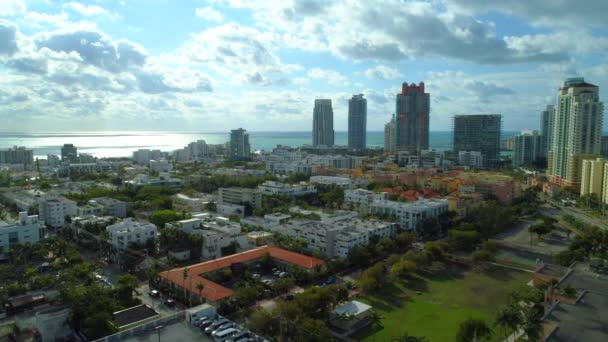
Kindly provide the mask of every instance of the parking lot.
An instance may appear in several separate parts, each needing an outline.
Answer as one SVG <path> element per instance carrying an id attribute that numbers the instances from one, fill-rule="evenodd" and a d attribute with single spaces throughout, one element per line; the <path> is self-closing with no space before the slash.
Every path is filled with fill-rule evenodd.
<path id="1" fill-rule="evenodd" d="M 143 283 L 136 289 L 137 297 L 141 300 L 142 304 L 146 304 L 152 308 L 156 311 L 163 317 L 173 314 L 184 309 L 185 309 L 181 304 L 176 302 L 172 305 L 168 305 L 165 303 L 168 298 L 159 293 L 159 297 L 152 297 L 150 294 L 151 291 L 147 283 Z"/>

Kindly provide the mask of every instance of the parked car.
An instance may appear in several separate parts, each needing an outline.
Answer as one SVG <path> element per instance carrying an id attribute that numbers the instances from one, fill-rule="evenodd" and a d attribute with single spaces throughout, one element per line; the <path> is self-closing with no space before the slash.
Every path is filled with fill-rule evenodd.
<path id="1" fill-rule="evenodd" d="M 212 337 L 213 336 L 217 335 L 217 333 L 221 332 L 229 328 L 230 328 L 234 327 L 234 323 L 230 322 L 228 322 L 219 326 L 214 330 L 211 333 Z"/>
<path id="2" fill-rule="evenodd" d="M 160 296 L 160 292 L 157 290 L 152 290 L 149 292 L 149 296 L 155 298 L 159 298 Z"/>
<path id="3" fill-rule="evenodd" d="M 252 276 L 253 279 L 260 279 L 261 277 L 262 276 L 258 273 L 254 273 Z"/>
<path id="4" fill-rule="evenodd" d="M 223 318 L 217 320 L 205 328 L 204 331 L 205 333 L 210 335 L 215 329 L 223 324 L 227 323 L 228 321 L 227 319 Z"/>
<path id="5" fill-rule="evenodd" d="M 193 323 L 193 325 L 197 327 L 201 327 L 203 323 L 208 322 L 212 322 L 212 320 L 208 317 L 201 317 L 203 318 L 196 319 Z"/>
<path id="6" fill-rule="evenodd" d="M 245 330 L 244 330 L 233 336 L 230 340 L 230 342 L 235 342 L 241 339 L 249 338 L 251 335 L 249 331 Z"/>
<path id="7" fill-rule="evenodd" d="M 166 299 L 163 303 L 169 307 L 174 307 L 176 305 L 175 300 L 174 300 L 170 298 Z"/>
<path id="8" fill-rule="evenodd" d="M 228 328 L 220 331 L 214 332 L 213 336 L 216 340 L 217 341 L 223 341 L 240 332 L 239 331 L 239 330 L 235 328 L 231 327 Z"/>
<path id="9" fill-rule="evenodd" d="M 283 278 L 288 276 L 288 273 L 286 272 L 280 272 L 279 275 L 280 278 Z"/>

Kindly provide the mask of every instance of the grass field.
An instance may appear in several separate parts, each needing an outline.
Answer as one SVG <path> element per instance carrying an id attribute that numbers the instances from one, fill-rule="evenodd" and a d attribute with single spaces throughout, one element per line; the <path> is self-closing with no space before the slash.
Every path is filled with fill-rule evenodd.
<path id="1" fill-rule="evenodd" d="M 389 341 L 405 333 L 417 336 L 426 336 L 431 342 L 454 341 L 460 323 L 469 318 L 483 319 L 491 326 L 497 309 L 508 302 L 508 295 L 510 291 L 523 285 L 531 279 L 531 273 L 493 266 L 484 271 L 470 271 L 458 266 L 450 266 L 447 270 L 433 274 L 424 273 L 415 275 L 409 281 L 388 284 L 381 292 L 361 298 L 361 300 L 373 306 L 380 315 L 382 327 L 370 328 L 354 338 L 365 341 Z M 502 331 L 497 330 L 493 339 L 500 342 Z"/>

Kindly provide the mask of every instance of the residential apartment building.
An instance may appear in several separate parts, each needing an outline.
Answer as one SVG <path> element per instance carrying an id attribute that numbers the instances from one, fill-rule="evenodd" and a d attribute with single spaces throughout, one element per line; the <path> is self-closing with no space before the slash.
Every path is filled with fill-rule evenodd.
<path id="1" fill-rule="evenodd" d="M 261 208 L 262 204 L 262 194 L 259 190 L 255 189 L 242 188 L 236 187 L 230 188 L 219 188 L 219 204 L 233 204 L 240 205 L 249 204 L 253 208 Z"/>
<path id="2" fill-rule="evenodd" d="M 77 215 L 81 217 L 90 216 L 110 216 L 120 218 L 125 218 L 127 215 L 127 203 L 122 201 L 107 197 L 100 197 L 98 198 L 94 198 L 87 203 L 87 204 L 83 206 L 79 206 L 77 210 Z"/>
<path id="3" fill-rule="evenodd" d="M 375 221 L 365 221 L 357 219 L 328 222 L 322 222 L 311 220 L 297 220 L 280 227 L 274 227 L 274 231 L 280 231 L 295 238 L 303 240 L 307 242 L 307 248 L 313 251 L 318 252 L 328 257 L 346 258 L 354 247 L 367 245 L 375 237 L 380 239 L 386 237 L 391 237 L 395 235 L 397 230 L 395 224 L 389 222 Z"/>
<path id="4" fill-rule="evenodd" d="M 251 149 L 249 139 L 249 134 L 244 129 L 240 128 L 231 131 L 230 138 L 230 155 L 233 160 L 247 160 L 251 158 Z"/>
<path id="5" fill-rule="evenodd" d="M 27 215 L 27 212 L 20 212 L 19 215 L 18 221 L 14 223 L 8 223 L 0 220 L 0 255 L 7 253 L 18 244 L 23 244 L 28 243 L 32 245 L 43 239 L 45 235 L 45 231 L 44 227 L 39 219 L 38 215 Z"/>
<path id="6" fill-rule="evenodd" d="M 391 215 L 397 217 L 397 221 L 401 227 L 403 229 L 416 231 L 419 224 L 423 222 L 424 220 L 437 217 L 448 212 L 448 202 L 444 199 L 436 200 L 424 199 L 420 199 L 413 202 L 401 202 L 386 200 L 379 200 L 372 202 L 369 208 L 369 212 L 382 215 Z"/>
<path id="7" fill-rule="evenodd" d="M 601 156 L 605 158 L 608 158 L 608 136 L 602 136 L 601 139 Z"/>
<path id="8" fill-rule="evenodd" d="M 376 192 L 368 190 L 360 189 L 355 189 L 353 190 L 345 190 L 344 195 L 344 202 L 353 206 L 354 209 L 362 211 L 367 213 L 371 205 L 374 201 L 385 200 L 388 198 L 388 193 L 384 192 Z"/>
<path id="9" fill-rule="evenodd" d="M 313 117 L 313 146 L 323 146 L 332 147 L 334 143 L 333 112 L 331 99 L 316 99 L 314 104 Z"/>
<path id="10" fill-rule="evenodd" d="M 61 160 L 64 161 L 75 161 L 78 156 L 77 149 L 77 147 L 72 144 L 64 144 L 61 148 Z"/>
<path id="11" fill-rule="evenodd" d="M 396 142 L 396 148 L 400 151 L 408 151 L 415 153 L 421 150 L 425 150 L 429 148 L 429 130 L 430 108 L 430 94 L 425 92 L 425 86 L 422 81 L 417 85 L 404 82 L 402 85 L 402 89 L 401 93 L 396 95 L 396 118 L 395 122 Z"/>
<path id="12" fill-rule="evenodd" d="M 203 237 L 203 243 L 201 253 L 202 260 L 210 260 L 219 258 L 223 256 L 222 249 L 226 248 L 236 243 L 237 238 L 241 232 L 241 228 L 240 224 L 230 222 L 226 217 L 214 217 L 206 213 L 202 214 L 194 215 L 191 219 L 183 220 L 166 224 L 167 227 L 172 227 L 187 233 Z"/>
<path id="13" fill-rule="evenodd" d="M 15 146 L 4 150 L 0 150 L 0 164 L 17 165 L 21 165 L 26 170 L 30 170 L 32 167 L 34 162 L 33 155 L 33 150 L 22 147 Z"/>
<path id="14" fill-rule="evenodd" d="M 162 173 L 160 172 L 166 173 L 172 171 L 173 167 L 172 163 L 165 159 L 161 159 L 157 160 L 150 160 L 149 165 L 150 170 L 155 172 Z"/>
<path id="15" fill-rule="evenodd" d="M 585 82 L 583 78 L 569 78 L 563 84 L 558 93 L 553 125 L 552 144 L 548 156 L 548 165 L 547 174 L 551 183 L 561 186 L 569 186 L 579 191 L 581 177 L 580 173 L 582 159 L 586 156 L 599 156 L 601 151 L 601 132 L 603 125 L 603 104 L 600 100 L 598 86 Z"/>
<path id="16" fill-rule="evenodd" d="M 588 159 L 582 161 L 581 182 L 580 195 L 595 194 L 601 202 L 608 204 L 608 159 L 598 158 L 596 159 Z"/>
<path id="17" fill-rule="evenodd" d="M 368 185 L 368 180 L 361 178 L 354 178 L 334 176 L 313 176 L 309 179 L 310 183 L 331 186 L 335 186 L 344 189 L 356 189 L 354 188 L 364 187 Z"/>
<path id="18" fill-rule="evenodd" d="M 367 101 L 362 93 L 358 95 L 353 95 L 349 101 L 348 122 L 348 148 L 351 150 L 361 151 L 366 149 L 366 140 L 367 106 Z"/>
<path id="19" fill-rule="evenodd" d="M 41 221 L 48 226 L 55 228 L 60 228 L 64 226 L 66 216 L 70 216 L 72 217 L 77 215 L 77 204 L 76 202 L 63 197 L 53 195 L 44 197 L 39 200 L 39 213 Z"/>
<path id="20" fill-rule="evenodd" d="M 540 133 L 541 137 L 541 153 L 540 157 L 546 160 L 550 146 L 552 145 L 552 138 L 554 115 L 554 111 L 555 109 L 553 105 L 547 105 L 546 109 L 541 112 L 541 129 Z"/>
<path id="21" fill-rule="evenodd" d="M 517 167 L 534 164 L 540 161 L 542 157 L 543 140 L 543 136 L 539 135 L 538 131 L 525 131 L 515 137 L 513 148 L 512 163 L 513 167 Z"/>
<path id="22" fill-rule="evenodd" d="M 135 243 L 141 245 L 145 245 L 148 240 L 157 238 L 158 234 L 158 228 L 153 224 L 149 222 L 134 221 L 130 218 L 106 227 L 106 229 L 109 235 L 109 240 L 113 247 L 117 249 L 125 249 L 129 247 L 129 245 Z"/>
<path id="23" fill-rule="evenodd" d="M 492 114 L 490 115 L 458 115 L 454 117 L 453 125 L 453 147 L 455 155 L 459 155 L 460 151 L 476 151 L 481 152 L 484 168 L 492 169 L 497 167 L 499 162 L 501 125 L 501 115 Z"/>
<path id="24" fill-rule="evenodd" d="M 396 121 L 394 113 L 392 118 L 389 122 L 385 124 L 384 131 L 384 151 L 392 153 L 396 151 Z"/>
<path id="25" fill-rule="evenodd" d="M 483 168 L 484 164 L 484 158 L 482 152 L 478 151 L 459 151 L 457 155 L 458 159 L 458 164 L 463 166 L 467 166 L 472 168 L 479 169 Z"/>
<path id="26" fill-rule="evenodd" d="M 271 181 L 267 181 L 258 186 L 258 190 L 264 195 L 272 195 L 283 196 L 296 197 L 316 193 L 317 189 L 313 185 L 302 182 L 297 184 L 290 184 L 279 182 Z"/>
<path id="27" fill-rule="evenodd" d="M 159 149 L 154 150 L 146 149 L 137 149 L 139 150 L 133 152 L 133 159 L 134 163 L 139 165 L 148 166 L 151 160 L 158 160 L 162 158 L 162 153 Z"/>

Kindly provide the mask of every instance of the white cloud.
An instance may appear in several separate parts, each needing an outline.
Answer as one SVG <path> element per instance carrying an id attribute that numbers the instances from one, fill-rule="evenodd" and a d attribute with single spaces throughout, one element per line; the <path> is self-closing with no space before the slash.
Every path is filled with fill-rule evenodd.
<path id="1" fill-rule="evenodd" d="M 329 83 L 333 85 L 347 85 L 347 79 L 343 75 L 336 71 L 332 70 L 327 70 L 319 68 L 314 68 L 308 71 L 308 75 L 310 78 L 327 81 Z"/>
<path id="2" fill-rule="evenodd" d="M 196 8 L 195 13 L 196 16 L 209 21 L 213 21 L 220 22 L 224 20 L 223 16 L 220 12 L 216 10 L 211 7 L 205 7 L 201 8 Z"/>
<path id="3" fill-rule="evenodd" d="M 371 79 L 379 79 L 390 80 L 399 78 L 403 75 L 396 69 L 392 68 L 382 65 L 378 65 L 374 67 L 366 70 L 365 73 L 366 76 Z"/>
<path id="4" fill-rule="evenodd" d="M 120 16 L 116 13 L 111 12 L 100 6 L 96 5 L 85 5 L 81 3 L 77 2 L 70 2 L 64 5 L 73 10 L 81 15 L 86 17 L 90 17 L 102 15 L 106 16 L 111 19 L 116 19 Z"/>
<path id="5" fill-rule="evenodd" d="M 21 15 L 26 12 L 26 7 L 24 1 L 20 0 L 2 0 L 0 3 L 0 17 L 12 17 Z"/>

